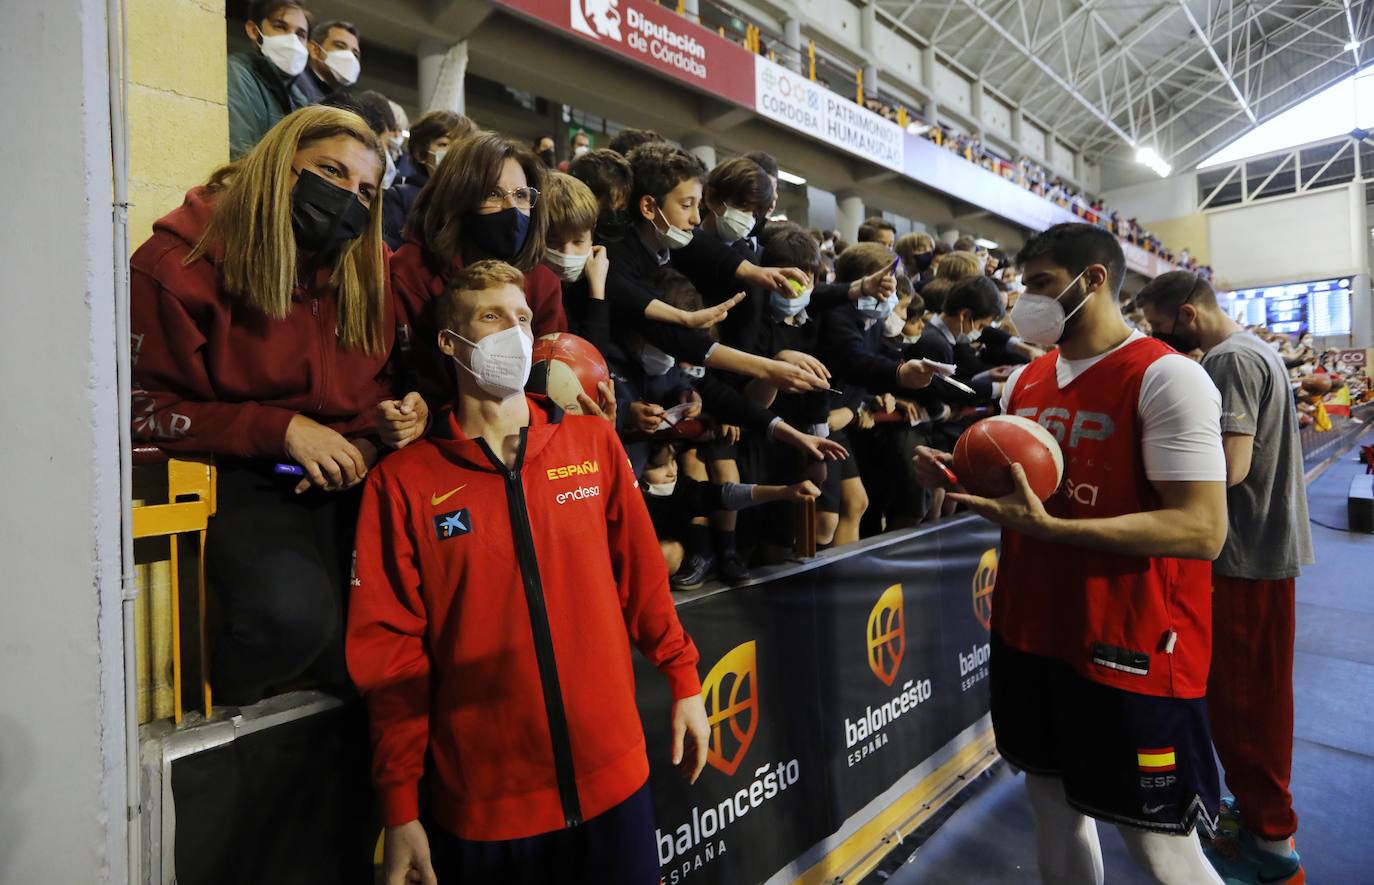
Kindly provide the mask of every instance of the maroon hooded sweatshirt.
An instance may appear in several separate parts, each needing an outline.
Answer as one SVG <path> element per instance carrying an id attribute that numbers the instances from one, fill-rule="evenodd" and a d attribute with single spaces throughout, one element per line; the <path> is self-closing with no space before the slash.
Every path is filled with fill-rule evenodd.
<path id="1" fill-rule="evenodd" d="M 151 441 L 167 451 L 284 460 L 286 428 L 293 416 L 300 413 L 345 435 L 369 435 L 373 427 L 370 411 L 379 401 L 392 397 L 387 365 L 396 326 L 394 299 L 388 286 L 384 316 L 386 347 L 378 354 L 344 348 L 336 335 L 337 307 L 330 266 L 321 269 L 311 287 L 297 286 L 288 316 L 273 320 L 224 291 L 217 268 L 222 246 L 188 265 L 184 262 L 207 226 L 215 197 L 201 186 L 188 192 L 184 204 L 155 223 L 153 234 L 131 258 L 132 422 L 135 439 Z"/>

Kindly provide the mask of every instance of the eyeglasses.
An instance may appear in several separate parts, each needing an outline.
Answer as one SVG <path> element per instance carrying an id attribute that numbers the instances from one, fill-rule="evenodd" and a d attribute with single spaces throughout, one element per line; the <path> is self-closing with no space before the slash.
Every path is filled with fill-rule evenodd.
<path id="1" fill-rule="evenodd" d="M 508 200 L 516 208 L 527 211 L 535 205 L 539 196 L 539 191 L 531 187 L 518 188 L 507 191 L 498 187 L 492 189 L 483 202 L 483 208 L 502 208 Z"/>

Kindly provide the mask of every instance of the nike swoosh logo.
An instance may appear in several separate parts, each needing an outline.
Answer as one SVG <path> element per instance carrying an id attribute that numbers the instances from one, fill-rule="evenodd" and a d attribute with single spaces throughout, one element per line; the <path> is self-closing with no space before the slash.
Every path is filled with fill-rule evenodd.
<path id="1" fill-rule="evenodd" d="M 1155 806 L 1146 805 L 1142 806 L 1143 812 L 1147 815 L 1151 815 L 1156 814 L 1165 808 L 1167 804 L 1162 804 Z"/>
<path id="2" fill-rule="evenodd" d="M 1027 390 L 1039 383 L 1038 381 L 1033 381 L 1035 382 L 1030 382 L 1022 386 L 1022 390 Z"/>
<path id="3" fill-rule="evenodd" d="M 466 487 L 466 483 L 442 495 L 432 495 L 431 499 L 431 503 L 433 506 L 437 506 L 441 504 L 449 498 Z"/>

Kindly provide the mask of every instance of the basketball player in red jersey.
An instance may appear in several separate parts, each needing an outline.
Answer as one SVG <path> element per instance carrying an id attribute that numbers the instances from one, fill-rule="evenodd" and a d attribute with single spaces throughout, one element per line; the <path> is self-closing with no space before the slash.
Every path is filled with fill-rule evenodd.
<path id="1" fill-rule="evenodd" d="M 1062 223 L 1030 239 L 1018 256 L 1026 289 L 1010 316 L 1023 340 L 1055 349 L 1012 375 L 1002 395 L 1003 412 L 1033 418 L 1055 435 L 1064 451 L 1065 481 L 1042 506 L 1018 465 L 1013 467 L 1019 490 L 995 501 L 961 493 L 951 496 L 1004 528 L 992 624 L 990 678 L 993 722 L 998 750 L 1025 773 L 1034 813 L 1041 877 L 1047 883 L 1102 883 L 1104 872 L 1094 819 L 1117 824 L 1134 860 L 1159 883 L 1220 883 L 1191 830 L 1212 831 L 1220 801 L 1204 700 L 1211 646 L 1211 562 L 1226 539 L 1226 471 L 1220 432 L 1220 395 L 1200 365 L 1125 325 L 1117 304 L 1126 265 L 1117 238 L 1095 225 Z M 934 486 L 949 455 L 922 448 L 916 454 L 919 474 Z"/>

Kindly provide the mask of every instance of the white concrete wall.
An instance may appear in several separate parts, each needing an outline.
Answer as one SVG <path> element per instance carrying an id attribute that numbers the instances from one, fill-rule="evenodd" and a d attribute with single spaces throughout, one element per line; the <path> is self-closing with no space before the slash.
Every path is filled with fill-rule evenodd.
<path id="1" fill-rule="evenodd" d="M 1237 288 L 1268 283 L 1292 282 L 1367 272 L 1364 239 L 1367 230 L 1362 185 L 1356 184 L 1317 193 L 1265 200 L 1246 206 L 1228 207 L 1207 213 L 1211 263 L 1219 277 Z"/>
<path id="2" fill-rule="evenodd" d="M 7 419 L 0 449 L 0 559 L 6 566 L 0 617 L 0 883 L 119 883 L 125 879 L 122 666 L 120 657 L 118 461 L 110 159 L 104 3 L 93 0 L 0 3 L 0 102 L 29 121 L 0 129 L 0 151 L 8 171 L 5 197 L 0 202 L 0 285 L 6 333 L 0 353 L 0 411 Z"/>
<path id="3" fill-rule="evenodd" d="M 1046 150 L 1047 133 L 1036 125 L 1026 121 L 1021 128 L 1023 145 L 1029 157 L 1044 162 L 1049 162 Z"/>
<path id="4" fill-rule="evenodd" d="M 1135 218 L 1142 224 L 1147 225 L 1152 222 L 1177 218 L 1197 211 L 1197 185 L 1195 173 L 1185 173 L 1162 179 L 1157 178 L 1138 184 L 1107 191 L 1102 195 L 1105 205 L 1112 207 L 1124 218 Z"/>
<path id="5" fill-rule="evenodd" d="M 988 130 L 1007 139 L 1011 139 L 1011 122 L 1013 111 L 1010 107 L 990 95 L 985 95 L 982 103 L 983 117 L 982 121 Z"/>

